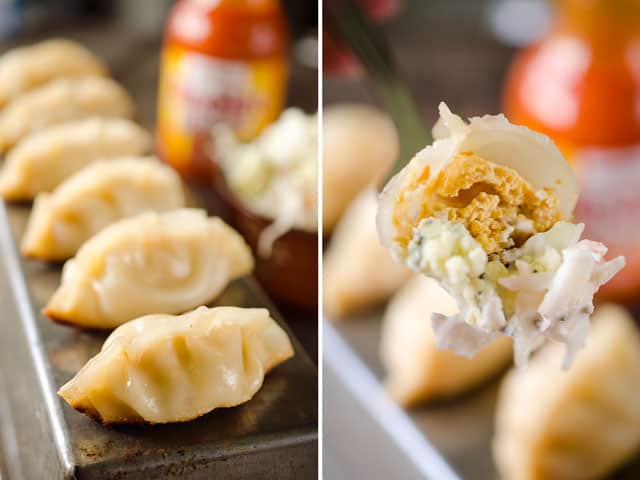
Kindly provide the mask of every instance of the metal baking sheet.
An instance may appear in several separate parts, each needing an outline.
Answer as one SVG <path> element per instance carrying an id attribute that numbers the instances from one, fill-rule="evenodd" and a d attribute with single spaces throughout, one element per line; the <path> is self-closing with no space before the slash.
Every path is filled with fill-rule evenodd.
<path id="1" fill-rule="evenodd" d="M 292 338 L 297 355 L 268 374 L 262 389 L 249 402 L 237 407 L 216 410 L 191 422 L 153 426 L 104 427 L 72 409 L 57 397 L 55 391 L 98 351 L 106 337 L 105 333 L 89 332 L 54 323 L 40 315 L 40 310 L 60 282 L 60 266 L 19 258 L 16 245 L 24 230 L 30 209 L 26 206 L 6 206 L 0 202 L 0 421 L 1 428 L 0 447 L 5 461 L 0 473 L 11 479 L 170 479 L 251 478 L 286 479 L 315 478 L 317 474 L 317 371 L 297 341 Z M 290 333 L 275 309 L 252 278 L 234 281 L 217 301 L 215 305 L 266 306 Z"/>
<path id="2" fill-rule="evenodd" d="M 460 397 L 407 410 L 400 408 L 387 396 L 381 383 L 385 373 L 378 356 L 380 340 L 382 309 L 339 322 L 333 323 L 325 319 L 323 326 L 323 410 L 323 468 L 326 480 L 349 480 L 365 468 L 367 480 L 382 480 L 387 478 L 450 480 L 494 480 L 498 478 L 491 456 L 494 414 L 501 375 L 484 385 Z M 628 480 L 640 478 L 640 455 L 635 460 L 607 478 L 611 480 Z"/>

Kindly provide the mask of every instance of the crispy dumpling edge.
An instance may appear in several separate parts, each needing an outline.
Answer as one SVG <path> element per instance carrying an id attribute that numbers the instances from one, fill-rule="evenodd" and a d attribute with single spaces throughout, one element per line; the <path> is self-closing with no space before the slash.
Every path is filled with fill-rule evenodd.
<path id="1" fill-rule="evenodd" d="M 52 224 L 50 203 L 55 200 L 55 195 L 66 185 L 71 185 L 71 180 L 76 183 L 90 172 L 118 164 L 118 166 L 133 162 L 149 165 L 156 163 L 158 168 L 166 170 L 168 180 L 170 171 L 182 198 L 180 204 L 173 207 L 177 209 L 184 208 L 186 204 L 186 197 L 180 177 L 169 167 L 161 163 L 155 156 L 124 156 L 90 163 L 70 176 L 52 192 L 41 192 L 36 197 L 28 220 L 27 227 L 20 243 L 20 252 L 24 257 L 56 262 L 63 262 L 74 255 L 57 255 L 45 253 L 46 247 L 37 244 L 48 243 L 52 240 L 43 238 L 42 228 L 36 228 L 38 223 Z M 159 210 L 149 207 L 146 211 L 166 212 L 170 210 Z M 141 211 L 133 215 L 122 217 L 115 221 L 134 216 L 145 212 Z"/>
<path id="2" fill-rule="evenodd" d="M 246 308 L 242 307 L 207 307 L 201 306 L 183 314 L 168 316 L 179 316 L 192 314 L 200 309 L 206 308 L 210 310 L 218 308 L 231 308 L 241 310 L 257 310 L 264 311 L 274 327 L 280 330 L 284 335 L 287 345 L 287 350 L 282 355 L 275 358 L 269 364 L 264 366 L 265 368 L 261 384 L 253 394 L 246 400 L 235 405 L 227 407 L 215 407 L 208 412 L 175 421 L 157 422 L 146 420 L 136 413 L 129 418 L 124 418 L 120 421 L 105 421 L 96 408 L 84 401 L 73 401 L 64 396 L 62 392 L 67 385 L 71 384 L 76 377 L 78 372 L 60 387 L 56 394 L 72 408 L 105 426 L 122 424 L 157 425 L 172 423 L 183 423 L 191 421 L 201 417 L 221 408 L 233 408 L 243 404 L 251 400 L 262 388 L 267 375 L 278 366 L 295 356 L 296 352 L 289 334 L 271 314 L 267 308 L 257 307 Z M 100 351 L 85 363 L 84 367 L 94 358 L 102 353 L 102 349 L 109 339 L 110 335 L 104 343 Z M 127 409 L 133 411 L 130 407 L 123 402 L 120 403 Z M 161 314 L 151 314 L 150 316 L 163 315 Z M 144 317 L 131 320 L 129 323 Z"/>
<path id="3" fill-rule="evenodd" d="M 241 259 L 247 263 L 246 268 L 242 269 L 243 273 L 230 277 L 229 282 L 251 273 L 255 267 L 255 260 L 252 252 L 244 237 L 232 227 L 220 218 L 214 216 L 208 217 L 205 210 L 193 208 L 185 208 L 162 213 L 152 212 L 142 213 L 135 217 L 128 217 L 112 224 L 104 229 L 86 242 L 74 257 L 66 261 L 63 268 L 63 281 L 65 268 L 75 268 L 75 259 L 81 252 L 83 247 L 109 229 L 121 222 L 131 221 L 137 217 L 152 214 L 162 215 L 163 214 L 174 214 L 181 210 L 197 212 L 201 212 L 206 219 L 221 224 L 222 228 L 225 233 L 233 234 L 239 241 L 237 245 L 241 251 L 237 252 L 245 258 Z M 112 330 L 118 326 L 107 326 L 87 323 L 84 319 L 79 320 L 73 316 L 74 308 L 69 308 L 62 310 L 61 308 L 52 306 L 53 301 L 59 302 L 59 298 L 64 283 L 62 282 L 44 307 L 42 308 L 41 313 L 57 323 L 92 330 Z M 82 295 L 75 290 L 81 290 L 80 286 L 73 286 L 66 285 L 67 289 L 72 289 L 71 292 L 75 296 Z"/>

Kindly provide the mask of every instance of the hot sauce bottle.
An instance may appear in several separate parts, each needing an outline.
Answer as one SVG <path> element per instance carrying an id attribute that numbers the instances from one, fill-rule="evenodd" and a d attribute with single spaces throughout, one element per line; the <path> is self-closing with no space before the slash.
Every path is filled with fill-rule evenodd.
<path id="1" fill-rule="evenodd" d="M 211 128 L 218 122 L 231 126 L 240 140 L 249 140 L 278 117 L 284 105 L 288 72 L 288 34 L 284 13 L 278 0 L 181 0 L 173 7 L 167 22 L 161 64 L 156 138 L 158 152 L 161 157 L 185 176 L 193 180 L 209 183 L 213 167 L 210 157 L 212 150 Z"/>
<path id="2" fill-rule="evenodd" d="M 586 225 L 584 237 L 603 242 L 609 247 L 609 256 L 625 255 L 627 266 L 601 289 L 598 297 L 630 303 L 638 298 L 640 291 L 640 2 L 636 0 L 558 0 L 556 17 L 553 27 L 541 41 L 525 50 L 516 58 L 508 76 L 505 91 L 505 111 L 510 120 L 547 134 L 553 138 L 572 164 L 580 182 L 581 191 L 574 217 Z"/>

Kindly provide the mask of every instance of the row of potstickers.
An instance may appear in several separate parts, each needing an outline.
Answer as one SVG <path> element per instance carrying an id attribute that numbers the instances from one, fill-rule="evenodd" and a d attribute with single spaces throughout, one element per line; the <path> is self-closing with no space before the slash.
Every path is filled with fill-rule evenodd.
<path id="1" fill-rule="evenodd" d="M 25 256 L 44 261 L 66 261 L 62 269 L 62 282 L 42 312 L 52 319 L 73 327 L 113 330 L 100 351 L 58 393 L 69 405 L 103 423 L 147 422 L 160 423 L 187 421 L 219 407 L 236 406 L 249 400 L 261 388 L 265 374 L 294 354 L 288 335 L 264 309 L 204 306 L 216 298 L 233 279 L 250 274 L 254 266 L 253 254 L 241 235 L 217 217 L 208 217 L 206 211 L 188 207 L 181 177 L 150 155 L 152 140 L 148 132 L 133 122 L 134 103 L 127 92 L 109 77 L 105 64 L 83 46 L 69 40 L 52 40 L 8 52 L 0 58 L 0 150 L 6 154 L 0 175 L 0 194 L 6 201 L 35 201 L 20 248 Z"/>

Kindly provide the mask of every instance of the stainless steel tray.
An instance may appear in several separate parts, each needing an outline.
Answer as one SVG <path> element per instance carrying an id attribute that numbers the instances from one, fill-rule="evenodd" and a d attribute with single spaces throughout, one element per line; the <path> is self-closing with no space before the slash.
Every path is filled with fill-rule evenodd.
<path id="1" fill-rule="evenodd" d="M 384 373 L 378 354 L 382 311 L 378 310 L 338 323 L 325 320 L 323 326 L 323 468 L 326 480 L 347 480 L 353 478 L 365 478 L 372 480 L 395 478 L 406 480 L 421 479 L 448 480 L 452 479 L 491 480 L 498 478 L 491 456 L 494 414 L 500 376 L 460 398 L 407 410 L 398 407 L 386 394 L 381 383 Z M 608 478 L 612 480 L 628 480 L 640 478 L 640 456 L 636 460 Z"/>
<path id="2" fill-rule="evenodd" d="M 233 408 L 219 409 L 192 422 L 155 426 L 104 427 L 72 409 L 58 398 L 56 392 L 101 346 L 107 334 L 85 331 L 53 323 L 40 314 L 40 310 L 59 283 L 60 266 L 20 258 L 16 246 L 27 221 L 29 208 L 25 206 L 6 206 L 0 202 L 0 420 L 1 431 L 0 445 L 5 464 L 3 473 L 11 479 L 99 479 L 222 478 L 283 479 L 316 478 L 317 472 L 317 371 L 294 337 L 296 355 L 268 375 L 262 388 L 248 403 Z M 215 303 L 221 305 L 266 306 L 288 331 L 275 309 L 252 278 L 233 282 Z"/>

